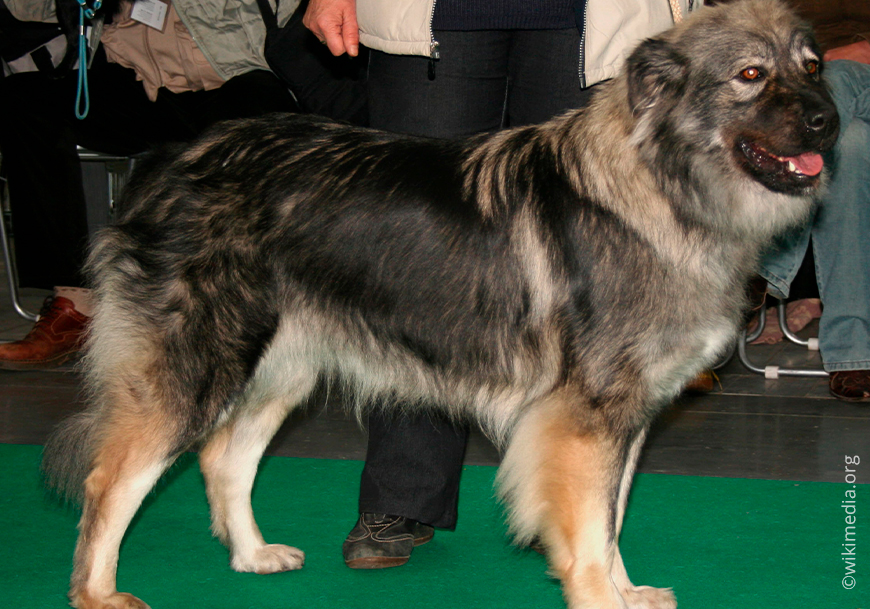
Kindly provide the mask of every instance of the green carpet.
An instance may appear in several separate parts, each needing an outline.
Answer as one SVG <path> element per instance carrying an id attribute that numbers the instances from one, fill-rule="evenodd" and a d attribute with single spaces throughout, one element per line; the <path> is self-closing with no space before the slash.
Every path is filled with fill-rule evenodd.
<path id="1" fill-rule="evenodd" d="M 188 455 L 173 469 L 134 522 L 122 548 L 118 578 L 120 590 L 137 594 L 156 609 L 301 609 L 480 608 L 499 607 L 544 609 L 563 607 L 558 585 L 548 577 L 544 559 L 532 552 L 514 549 L 505 540 L 503 520 L 492 493 L 493 467 L 468 467 L 464 473 L 457 532 L 438 532 L 433 542 L 418 549 L 406 567 L 380 571 L 352 571 L 343 565 L 339 547 L 352 522 L 361 463 L 272 457 L 263 462 L 254 495 L 254 507 L 266 539 L 298 546 L 307 552 L 306 566 L 300 571 L 267 576 L 231 572 L 224 547 L 208 534 L 209 521 L 201 477 L 193 459 Z M 637 476 L 621 545 L 629 573 L 635 583 L 674 587 L 681 609 L 869 609 L 870 600 L 870 485 L 858 486 L 856 587 L 843 589 L 844 491 L 852 485 L 650 475 Z M 39 447 L 0 445 L 0 607 L 41 609 L 66 607 L 65 595 L 78 514 L 46 497 L 38 477 Z"/>

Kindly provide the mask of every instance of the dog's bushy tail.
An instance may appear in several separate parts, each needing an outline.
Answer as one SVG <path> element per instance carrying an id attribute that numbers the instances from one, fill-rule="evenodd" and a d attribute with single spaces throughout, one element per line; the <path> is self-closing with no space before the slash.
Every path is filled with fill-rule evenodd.
<path id="1" fill-rule="evenodd" d="M 41 468 L 45 485 L 56 493 L 62 498 L 77 504 L 82 502 L 84 490 L 84 483 L 92 467 L 94 449 L 99 431 L 99 412 L 90 410 L 66 418 L 50 436 L 44 448 Z"/>

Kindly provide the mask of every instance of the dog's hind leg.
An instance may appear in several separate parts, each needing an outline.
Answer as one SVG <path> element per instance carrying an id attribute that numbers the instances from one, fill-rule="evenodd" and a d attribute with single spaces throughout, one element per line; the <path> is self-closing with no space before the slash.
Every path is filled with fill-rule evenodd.
<path id="1" fill-rule="evenodd" d="M 79 526 L 79 536 L 75 552 L 70 594 L 71 605 L 79 609 L 144 609 L 148 606 L 134 596 L 116 591 L 116 575 L 120 544 L 126 530 L 142 501 L 175 457 L 177 437 L 175 426 L 161 409 L 144 407 L 129 395 L 124 402 L 116 402 L 106 420 L 101 422 L 89 474 L 85 480 L 83 510 Z"/>
<path id="2" fill-rule="evenodd" d="M 617 544 L 615 552 L 611 577 L 630 609 L 675 609 L 677 605 L 674 594 L 671 589 L 663 589 L 646 586 L 635 586 L 630 581 Z M 621 530 L 633 477 L 638 459 L 647 434 L 647 428 L 636 435 L 629 446 L 619 490 L 616 523 L 616 539 L 618 540 Z"/>
<path id="3" fill-rule="evenodd" d="M 560 579 L 568 606 L 572 609 L 626 609 L 630 606 L 610 577 L 617 554 L 616 518 L 620 485 L 626 453 L 626 441 L 610 433 L 605 425 L 584 426 L 576 415 L 579 395 L 566 391 L 534 406 L 519 422 L 507 450 L 499 475 L 500 489 L 509 503 L 512 529 L 521 543 L 538 534 L 546 547 L 551 568 Z"/>
<path id="4" fill-rule="evenodd" d="M 304 553 L 293 547 L 265 542 L 255 520 L 251 504 L 251 493 L 259 462 L 268 444 L 291 409 L 299 404 L 313 389 L 315 375 L 300 376 L 291 393 L 278 396 L 249 399 L 239 407 L 233 418 L 213 435 L 200 452 L 200 463 L 205 480 L 212 518 L 212 531 L 230 550 L 232 569 L 241 572 L 272 573 L 302 568 L 304 561 Z"/>

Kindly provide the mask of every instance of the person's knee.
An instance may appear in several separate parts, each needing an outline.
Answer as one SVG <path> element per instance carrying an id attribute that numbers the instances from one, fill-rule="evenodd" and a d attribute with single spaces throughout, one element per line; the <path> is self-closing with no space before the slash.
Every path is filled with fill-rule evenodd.
<path id="1" fill-rule="evenodd" d="M 845 125 L 852 120 L 853 115 L 865 118 L 870 118 L 870 65 L 844 60 L 836 60 L 826 64 L 824 76 L 841 116 L 841 122 Z"/>
<path id="2" fill-rule="evenodd" d="M 847 125 L 843 125 L 840 136 L 835 147 L 835 163 L 838 170 L 845 170 L 849 171 L 860 170 L 862 174 L 870 164 L 870 122 L 856 117 Z"/>

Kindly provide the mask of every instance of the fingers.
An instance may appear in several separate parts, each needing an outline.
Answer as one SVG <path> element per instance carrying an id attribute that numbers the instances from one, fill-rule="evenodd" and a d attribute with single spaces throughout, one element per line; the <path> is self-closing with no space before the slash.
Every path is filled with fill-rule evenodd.
<path id="1" fill-rule="evenodd" d="M 351 56 L 357 56 L 359 51 L 359 38 L 356 14 L 355 0 L 311 0 L 303 19 L 303 25 L 313 32 L 322 43 L 326 44 L 332 54 L 337 56 L 346 52 Z"/>
<path id="2" fill-rule="evenodd" d="M 358 56 L 359 50 L 359 30 L 356 15 L 355 6 L 355 2 L 350 4 L 353 10 L 344 13 L 344 20 L 342 26 L 342 38 L 344 46 L 348 54 L 353 57 Z"/>

